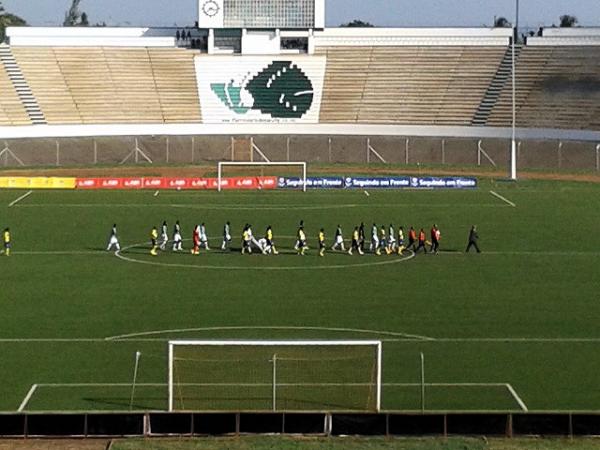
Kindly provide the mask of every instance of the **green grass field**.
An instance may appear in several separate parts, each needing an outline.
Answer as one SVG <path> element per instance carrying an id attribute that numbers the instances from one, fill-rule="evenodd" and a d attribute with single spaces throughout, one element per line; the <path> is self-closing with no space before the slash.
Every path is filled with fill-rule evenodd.
<path id="1" fill-rule="evenodd" d="M 167 408 L 167 340 L 172 339 L 379 339 L 383 341 L 383 410 L 420 411 L 420 353 L 425 354 L 427 411 L 584 411 L 600 409 L 598 334 L 600 243 L 599 184 L 520 181 L 517 185 L 483 180 L 475 191 L 371 191 L 368 197 L 361 191 L 272 192 L 225 193 L 201 192 L 114 192 L 36 192 L 9 207 L 25 191 L 0 191 L 0 227 L 11 226 L 14 255 L 0 258 L 1 300 L 0 331 L 0 411 L 72 411 L 129 410 L 135 351 L 142 352 L 133 410 L 163 410 Z M 430 228 L 436 222 L 442 231 L 442 253 L 437 256 L 351 256 L 331 253 L 320 259 L 315 250 L 318 228 L 325 227 L 330 242 L 338 222 L 349 239 L 351 228 L 361 222 Z M 258 236 L 272 224 L 281 256 L 244 255 L 216 250 L 201 255 L 162 253 L 156 258 L 149 256 L 148 237 L 151 226 L 179 220 L 188 239 L 195 223 L 206 222 L 214 249 L 219 248 L 222 224 L 229 219 L 237 248 L 242 225 L 249 221 Z M 294 232 L 302 218 L 313 248 L 303 258 L 293 254 Z M 121 259 L 104 250 L 112 222 L 117 222 L 124 251 Z M 471 224 L 478 224 L 483 254 L 463 254 Z M 516 208 L 489 194 L 491 189 L 515 203 Z"/>

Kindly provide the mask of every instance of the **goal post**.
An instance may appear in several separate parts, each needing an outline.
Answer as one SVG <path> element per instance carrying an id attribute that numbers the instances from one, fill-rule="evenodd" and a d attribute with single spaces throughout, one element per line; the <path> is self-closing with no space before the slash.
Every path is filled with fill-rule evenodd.
<path id="1" fill-rule="evenodd" d="M 227 167 L 248 167 L 257 168 L 261 167 L 268 168 L 295 167 L 300 169 L 301 173 L 300 176 L 302 189 L 305 193 L 307 188 L 306 182 L 307 178 L 307 162 L 250 162 L 228 161 L 220 161 L 218 163 L 217 188 L 220 193 L 222 189 L 223 169 Z"/>
<path id="2" fill-rule="evenodd" d="M 203 340 L 177 340 L 168 342 L 168 411 L 253 411 L 306 412 L 341 411 L 354 412 L 379 412 L 381 408 L 382 364 L 382 342 L 377 340 L 307 341 L 236 341 Z"/>

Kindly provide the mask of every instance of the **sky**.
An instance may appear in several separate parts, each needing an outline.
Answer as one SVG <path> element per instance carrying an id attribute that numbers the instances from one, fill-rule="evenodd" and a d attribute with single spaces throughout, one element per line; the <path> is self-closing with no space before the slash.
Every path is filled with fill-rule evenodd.
<path id="1" fill-rule="evenodd" d="M 492 25 L 495 16 L 505 16 L 511 21 L 514 16 L 515 0 L 327 0 L 326 17 L 327 26 L 337 26 L 344 22 L 359 19 L 370 22 L 377 26 L 409 27 L 414 26 L 475 26 Z M 193 25 L 197 15 L 198 0 L 81 0 L 81 10 L 87 12 L 91 23 L 102 22 L 116 26 L 176 26 Z M 558 22 L 559 16 L 565 14 L 575 15 L 582 26 L 600 26 L 600 0 L 521 0 L 520 24 L 525 27 L 536 28 L 543 25 L 548 26 Z M 60 25 L 72 0 L 1 0 L 6 10 L 22 17 L 31 25 L 42 26 L 51 26 Z"/>

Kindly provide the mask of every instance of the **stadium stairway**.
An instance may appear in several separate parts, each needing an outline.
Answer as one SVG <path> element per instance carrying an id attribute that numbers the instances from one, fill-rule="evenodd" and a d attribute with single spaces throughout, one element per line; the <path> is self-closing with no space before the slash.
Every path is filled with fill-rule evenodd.
<path id="1" fill-rule="evenodd" d="M 0 45 L 0 60 L 4 66 L 9 78 L 13 85 L 17 94 L 23 105 L 27 114 L 34 125 L 39 125 L 48 124 L 38 102 L 24 76 L 9 46 L 5 45 Z"/>
<path id="2" fill-rule="evenodd" d="M 486 92 L 472 120 L 472 125 L 477 126 L 486 126 L 492 111 L 498 100 L 506 84 L 509 80 L 512 74 L 512 47 L 508 46 L 506 51 L 497 71 Z M 517 61 L 523 46 L 515 45 L 515 61 Z"/>

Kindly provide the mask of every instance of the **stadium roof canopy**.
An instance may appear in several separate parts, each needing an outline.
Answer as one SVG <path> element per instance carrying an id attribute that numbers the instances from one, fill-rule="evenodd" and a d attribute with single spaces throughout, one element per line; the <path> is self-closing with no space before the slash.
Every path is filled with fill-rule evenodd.
<path id="1" fill-rule="evenodd" d="M 251 30 L 247 29 L 235 30 L 211 30 L 194 28 L 185 30 L 194 38 L 209 40 L 208 53 L 276 54 L 281 52 L 281 39 L 306 39 L 309 53 L 313 53 L 315 47 L 324 46 L 392 46 L 413 45 L 418 46 L 461 45 L 508 46 L 513 30 L 505 28 L 329 28 L 321 30 Z M 43 46 L 56 47 L 60 46 L 79 47 L 93 46 L 140 47 L 176 47 L 178 43 L 176 38 L 177 28 L 122 28 L 104 27 L 100 28 L 62 27 L 8 27 L 7 34 L 11 46 Z M 219 39 L 239 39 L 241 44 L 239 53 L 220 49 L 219 44 Z"/>

